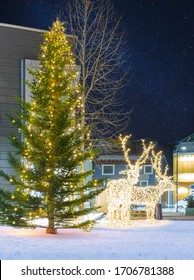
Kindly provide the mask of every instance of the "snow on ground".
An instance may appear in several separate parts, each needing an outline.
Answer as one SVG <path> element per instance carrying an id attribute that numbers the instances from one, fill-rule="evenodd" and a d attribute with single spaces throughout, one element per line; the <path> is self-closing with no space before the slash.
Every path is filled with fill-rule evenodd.
<path id="1" fill-rule="evenodd" d="M 0 259 L 3 260 L 67 260 L 125 260 L 148 260 L 152 259 L 157 260 L 194 260 L 194 221 L 172 221 L 163 220 L 156 221 L 155 225 L 151 225 L 146 221 L 132 221 L 132 226 L 127 228 L 111 228 L 107 227 L 106 223 L 101 223 L 97 226 L 89 233 L 85 233 L 79 229 L 66 229 L 58 230 L 58 235 L 51 235 L 45 234 L 45 228 L 29 229 L 19 229 L 0 226 Z"/>

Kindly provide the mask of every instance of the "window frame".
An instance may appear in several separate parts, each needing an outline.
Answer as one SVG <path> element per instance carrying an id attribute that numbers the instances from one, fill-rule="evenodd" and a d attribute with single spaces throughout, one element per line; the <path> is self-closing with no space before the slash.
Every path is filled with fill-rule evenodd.
<path id="1" fill-rule="evenodd" d="M 141 181 L 140 179 L 140 187 L 147 187 L 148 185 L 148 180 L 146 180 L 142 179 Z M 142 182 L 146 182 L 146 186 L 142 186 L 141 184 Z"/>
<path id="2" fill-rule="evenodd" d="M 113 164 L 102 164 L 102 175 L 115 175 L 115 165 Z M 105 173 L 104 171 L 104 167 L 106 167 L 107 166 L 111 166 L 113 168 L 113 172 L 111 173 Z"/>
<path id="3" fill-rule="evenodd" d="M 144 166 L 143 170 L 144 174 L 153 174 L 153 166 L 151 164 L 148 164 L 144 165 Z M 151 172 L 146 172 L 146 167 L 151 167 Z"/>

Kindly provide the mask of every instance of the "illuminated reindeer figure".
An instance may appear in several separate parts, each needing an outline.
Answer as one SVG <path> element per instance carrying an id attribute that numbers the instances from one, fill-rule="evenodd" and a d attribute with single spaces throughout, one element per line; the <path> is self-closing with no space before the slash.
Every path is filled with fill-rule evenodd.
<path id="1" fill-rule="evenodd" d="M 107 191 L 108 199 L 108 211 L 107 216 L 110 224 L 115 224 L 130 225 L 131 215 L 131 206 L 141 204 L 146 206 L 146 211 L 147 217 L 152 223 L 154 220 L 155 207 L 159 199 L 164 192 L 169 190 L 173 190 L 174 186 L 171 181 L 171 177 L 167 176 L 168 167 L 165 168 L 164 174 L 162 174 L 161 170 L 162 152 L 154 153 L 154 145 L 151 141 L 147 147 L 144 141 L 142 141 L 143 151 L 142 155 L 139 158 L 133 165 L 129 158 L 129 151 L 131 150 L 126 148 L 126 143 L 130 136 L 126 136 L 123 138 L 120 136 L 122 147 L 124 153 L 125 159 L 128 165 L 128 169 L 120 172 L 121 174 L 125 174 L 127 177 L 126 179 L 112 180 L 108 183 L 108 193 Z M 142 187 L 134 186 L 137 184 L 142 166 L 146 161 L 151 154 L 151 162 L 156 173 L 157 182 L 157 186 L 152 186 Z"/>
<path id="2" fill-rule="evenodd" d="M 128 166 L 127 170 L 121 171 L 120 174 L 124 174 L 128 177 L 123 179 L 113 180 L 109 181 L 107 185 L 107 192 L 108 204 L 107 215 L 108 221 L 112 224 L 130 225 L 131 215 L 130 207 L 132 203 L 131 201 L 133 186 L 136 185 L 139 179 L 140 172 L 143 163 L 145 163 L 148 157 L 150 152 L 153 148 L 153 144 L 151 141 L 147 147 L 144 141 L 142 141 L 143 151 L 142 155 L 139 158 L 133 165 L 129 159 L 129 155 L 130 149 L 126 147 L 126 143 L 131 136 L 131 135 L 123 137 L 122 139 L 121 135 L 119 138 L 121 142 L 126 162 L 127 162 Z"/>
<path id="3" fill-rule="evenodd" d="M 146 211 L 147 219 L 149 219 L 151 223 L 154 221 L 155 208 L 158 201 L 164 192 L 171 190 L 174 190 L 175 186 L 174 185 L 171 181 L 171 177 L 167 176 L 168 167 L 166 165 L 164 173 L 162 174 L 161 170 L 161 166 L 162 158 L 163 156 L 161 151 L 157 153 L 155 153 L 153 149 L 151 152 L 152 158 L 151 156 L 151 161 L 152 165 L 155 170 L 156 174 L 156 178 L 157 184 L 154 186 L 141 187 L 133 186 L 131 192 L 131 204 L 138 205 L 138 204 L 145 205 L 146 205 Z"/>

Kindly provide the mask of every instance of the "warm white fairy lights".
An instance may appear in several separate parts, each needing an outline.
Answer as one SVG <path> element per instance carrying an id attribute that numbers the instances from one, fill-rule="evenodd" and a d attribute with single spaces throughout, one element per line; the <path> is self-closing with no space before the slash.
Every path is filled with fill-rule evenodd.
<path id="1" fill-rule="evenodd" d="M 167 167 L 162 175 L 161 170 L 162 152 L 156 153 L 154 151 L 154 144 L 151 142 L 146 146 L 145 142 L 142 142 L 143 150 L 142 154 L 137 161 L 133 164 L 131 163 L 129 155 L 130 149 L 126 149 L 126 144 L 130 136 L 120 137 L 120 138 L 126 162 L 128 163 L 128 169 L 121 172 L 121 174 L 124 174 L 128 177 L 125 179 L 111 180 L 108 184 L 107 190 L 108 208 L 107 217 L 110 225 L 118 225 L 123 226 L 130 225 L 131 215 L 131 205 L 146 205 L 147 220 L 148 218 L 152 223 L 154 220 L 155 207 L 159 199 L 164 192 L 169 190 L 173 190 L 174 186 L 169 176 L 167 176 Z M 151 156 L 151 161 L 157 175 L 156 177 L 157 185 L 153 186 L 142 187 L 134 186 L 137 184 L 142 166 L 145 163 L 149 156 Z"/>
<path id="2" fill-rule="evenodd" d="M 44 36 L 46 42 L 41 46 L 42 52 L 39 68 L 34 77 L 34 79 L 37 83 L 33 86 L 35 95 L 32 95 L 29 106 L 30 108 L 30 112 L 29 119 L 25 120 L 26 129 L 30 137 L 27 138 L 23 135 L 24 148 L 22 152 L 23 163 L 20 176 L 21 184 L 17 185 L 16 191 L 24 196 L 31 194 L 31 191 L 28 187 L 28 183 L 32 185 L 32 181 L 30 181 L 29 174 L 32 167 L 33 158 L 32 157 L 34 151 L 33 144 L 33 134 L 37 133 L 41 141 L 45 143 L 45 152 L 47 155 L 48 168 L 46 170 L 47 174 L 46 179 L 39 180 L 39 183 L 42 187 L 43 191 L 49 189 L 49 184 L 46 180 L 50 178 L 52 171 L 54 174 L 53 162 L 51 159 L 55 138 L 51 138 L 45 129 L 43 133 L 38 134 L 39 130 L 36 125 L 38 120 L 44 119 L 44 115 L 42 115 L 40 108 L 45 105 L 45 97 L 50 97 L 50 104 L 48 103 L 45 108 L 45 112 L 43 112 L 49 120 L 50 128 L 53 128 L 56 114 L 58 101 L 64 102 L 64 105 L 69 102 L 72 117 L 70 125 L 72 131 L 79 129 L 76 125 L 76 107 L 81 107 L 81 101 L 80 90 L 78 84 L 78 79 L 79 73 L 76 67 L 76 63 L 67 40 L 65 37 L 65 31 L 60 22 L 57 20 L 50 32 L 46 32 Z M 10 176 L 9 179 L 10 183 L 15 183 L 15 178 Z M 13 195 L 10 198 L 17 201 L 18 197 Z M 59 84 L 66 90 L 58 89 Z M 17 123 L 17 119 L 12 119 L 13 124 Z M 75 155 L 79 155 L 79 151 L 75 151 Z M 33 216 L 31 212 L 29 215 L 32 219 Z M 41 91 L 45 94 L 40 95 Z M 17 139 L 14 135 L 13 140 Z M 42 106 L 41 101 L 44 101 Z M 61 67 L 62 65 L 66 67 Z M 20 117 L 22 118 L 26 115 Z"/>

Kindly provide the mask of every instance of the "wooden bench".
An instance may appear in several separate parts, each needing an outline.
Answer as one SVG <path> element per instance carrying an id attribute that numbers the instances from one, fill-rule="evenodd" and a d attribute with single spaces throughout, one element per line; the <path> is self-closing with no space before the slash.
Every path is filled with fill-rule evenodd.
<path id="1" fill-rule="evenodd" d="M 144 210 L 131 210 L 131 219 L 134 220 L 146 219 L 146 211 Z"/>

